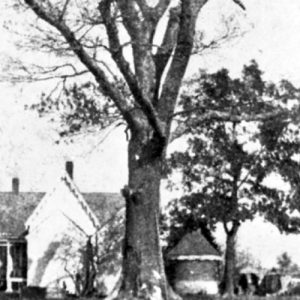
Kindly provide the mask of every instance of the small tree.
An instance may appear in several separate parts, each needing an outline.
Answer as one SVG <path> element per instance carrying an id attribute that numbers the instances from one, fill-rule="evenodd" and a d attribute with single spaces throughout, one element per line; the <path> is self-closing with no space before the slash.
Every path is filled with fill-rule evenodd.
<path id="1" fill-rule="evenodd" d="M 292 259 L 288 253 L 287 252 L 283 252 L 280 256 L 277 257 L 277 261 L 278 269 L 281 274 L 291 274 L 295 272 L 299 272 L 300 269 L 298 265 L 292 261 Z"/>
<path id="2" fill-rule="evenodd" d="M 170 161 L 172 167 L 182 172 L 182 184 L 187 195 L 179 200 L 186 219 L 196 218 L 200 222 L 204 219 L 211 228 L 218 222 L 222 223 L 227 237 L 226 241 L 225 264 L 223 282 L 224 292 L 232 296 L 234 289 L 234 275 L 236 260 L 236 253 L 235 246 L 237 234 L 241 224 L 247 220 L 251 220 L 258 213 L 262 214 L 275 223 L 282 229 L 292 229 L 288 215 L 289 208 L 295 205 L 294 198 L 275 187 L 271 187 L 264 184 L 264 180 L 273 173 L 281 174 L 283 180 L 289 182 L 291 186 L 296 187 L 300 179 L 298 172 L 300 165 L 295 156 L 300 149 L 299 131 L 297 121 L 293 122 L 293 112 L 297 116 L 298 105 L 294 106 L 292 110 L 287 109 L 288 100 L 299 99 L 299 91 L 286 81 L 282 81 L 278 86 L 272 83 L 266 83 L 262 78 L 262 73 L 253 60 L 249 65 L 244 67 L 241 79 L 231 79 L 227 70 L 223 69 L 213 74 L 202 73 L 200 78 L 193 81 L 190 90 L 183 96 L 182 101 L 183 110 L 191 112 L 188 116 L 184 115 L 178 122 L 184 122 L 184 129 L 188 136 L 188 146 L 186 152 L 176 152 L 172 154 Z M 260 116 L 274 113 L 274 111 L 280 111 L 277 117 L 263 118 Z M 209 119 L 201 117 L 208 109 L 211 113 Z M 181 210 L 176 211 L 177 217 L 177 221 Z M 238 112 L 239 118 L 233 116 Z M 232 113 L 232 117 L 228 116 L 228 112 Z"/>
<path id="3" fill-rule="evenodd" d="M 106 295 L 105 277 L 108 275 L 117 275 L 122 263 L 122 244 L 124 236 L 124 216 L 122 210 L 115 213 L 99 227 L 93 236 L 88 236 L 78 224 L 73 223 L 79 231 L 81 236 L 80 240 L 77 239 L 75 244 L 74 238 L 66 235 L 63 240 L 62 245 L 63 246 L 58 255 L 57 259 L 64 261 L 64 266 L 65 270 L 73 280 L 77 296 L 86 297 L 97 295 Z"/>

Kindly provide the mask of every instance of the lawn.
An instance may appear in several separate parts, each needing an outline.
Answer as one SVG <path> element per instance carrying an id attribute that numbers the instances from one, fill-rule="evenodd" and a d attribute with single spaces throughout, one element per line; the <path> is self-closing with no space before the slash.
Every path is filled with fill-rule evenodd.
<path id="1" fill-rule="evenodd" d="M 255 296 L 237 296 L 232 299 L 233 300 L 300 300 L 300 296 L 269 296 L 265 297 Z M 0 300 L 41 300 L 45 299 L 45 298 L 41 298 L 38 296 L 24 297 L 20 297 L 20 295 L 18 294 L 10 294 L 0 293 Z M 190 295 L 183 297 L 183 300 L 224 300 L 226 299 L 231 300 L 231 299 L 219 297 L 219 296 L 194 295 L 193 295 Z M 100 298 L 65 298 L 65 300 L 69 299 L 86 300 L 100 300 Z M 48 300 L 61 300 L 61 298 L 46 298 Z"/>

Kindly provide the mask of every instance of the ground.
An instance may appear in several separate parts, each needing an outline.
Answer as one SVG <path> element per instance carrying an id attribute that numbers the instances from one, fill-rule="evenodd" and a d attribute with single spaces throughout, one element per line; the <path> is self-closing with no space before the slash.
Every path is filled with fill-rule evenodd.
<path id="1" fill-rule="evenodd" d="M 300 296 L 269 296 L 265 297 L 253 296 L 239 296 L 232 299 L 235 300 L 300 300 Z M 224 300 L 227 298 L 223 298 L 219 296 L 212 296 L 200 295 L 194 296 L 196 295 L 190 295 L 192 296 L 187 296 L 182 299 L 185 300 Z M 0 293 L 0 300 L 17 300 L 15 299 L 22 300 L 43 300 L 35 297 L 31 298 L 20 298 L 18 294 L 13 295 L 9 295 L 2 293 Z M 100 300 L 100 298 L 81 298 L 77 300 Z M 46 299 L 49 300 L 62 300 L 60 299 Z M 69 297 L 65 300 L 70 299 Z"/>

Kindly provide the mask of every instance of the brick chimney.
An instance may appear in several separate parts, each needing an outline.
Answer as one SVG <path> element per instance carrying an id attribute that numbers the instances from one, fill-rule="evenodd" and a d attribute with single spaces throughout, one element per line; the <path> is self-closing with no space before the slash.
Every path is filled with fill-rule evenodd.
<path id="1" fill-rule="evenodd" d="M 19 193 L 19 187 L 20 181 L 19 183 L 19 178 L 16 177 L 12 179 L 12 192 L 16 195 L 20 194 Z"/>
<path id="2" fill-rule="evenodd" d="M 74 166 L 72 161 L 67 161 L 65 165 L 66 171 L 67 172 L 71 179 L 73 179 L 73 172 Z"/>

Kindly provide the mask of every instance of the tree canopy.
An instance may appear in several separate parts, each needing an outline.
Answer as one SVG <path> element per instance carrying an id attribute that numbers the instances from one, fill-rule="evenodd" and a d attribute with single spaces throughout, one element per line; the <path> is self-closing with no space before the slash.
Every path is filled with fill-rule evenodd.
<path id="1" fill-rule="evenodd" d="M 296 219 L 290 217 L 291 212 L 295 209 L 299 209 L 298 189 L 300 180 L 298 171 L 300 166 L 299 155 L 300 146 L 299 123 L 299 90 L 286 80 L 282 80 L 278 85 L 263 81 L 262 73 L 256 62 L 252 61 L 249 65 L 244 66 L 241 79 L 231 79 L 228 70 L 223 69 L 213 74 L 203 73 L 197 78 L 191 82 L 190 87 L 181 99 L 182 110 L 190 114 L 178 114 L 178 121 L 183 123 L 187 137 L 187 151 L 172 153 L 170 160 L 170 165 L 181 172 L 185 195 L 175 203 L 171 204 L 171 211 L 172 221 L 184 227 L 186 223 L 205 222 L 212 229 L 216 223 L 221 222 L 227 235 L 227 253 L 234 245 L 234 240 L 239 227 L 244 221 L 253 219 L 259 213 L 278 226 L 280 230 L 291 232 L 299 232 Z M 267 183 L 267 179 L 275 174 L 279 176 L 280 182 L 273 186 Z M 289 191 L 280 188 L 280 183 L 289 186 Z M 234 252 L 230 259 L 234 260 Z M 211 117 L 205 119 L 206 114 Z"/>
<path id="2" fill-rule="evenodd" d="M 223 69 L 213 74 L 204 73 L 196 80 L 192 82 L 193 88 L 183 96 L 181 102 L 184 111 L 189 111 L 190 115 L 183 115 L 179 122 L 186 122 L 185 131 L 188 135 L 187 150 L 183 152 L 176 152 L 172 154 L 170 162 L 171 167 L 181 169 L 184 188 L 188 195 L 181 200 L 194 211 L 197 207 L 202 210 L 202 215 L 212 222 L 221 221 L 225 223 L 235 220 L 242 222 L 247 219 L 252 219 L 256 213 L 267 213 L 267 217 L 275 222 L 279 221 L 276 216 L 295 208 L 298 204 L 296 195 L 299 182 L 299 175 L 296 171 L 299 166 L 298 155 L 300 148 L 298 116 L 299 102 L 299 91 L 288 82 L 284 80 L 278 85 L 263 81 L 262 74 L 256 62 L 252 61 L 249 65 L 244 67 L 241 79 L 231 79 L 227 70 Z M 291 186 L 291 192 L 287 194 L 277 186 L 273 187 L 266 185 L 264 181 L 267 177 L 276 174 L 280 174 L 282 181 Z M 214 110 L 222 113 L 208 119 L 202 119 L 207 114 L 213 115 Z M 269 118 L 260 119 L 261 114 L 270 114 Z M 252 117 L 243 119 L 243 115 Z M 234 117 L 238 113 L 240 118 Z M 229 113 L 223 115 L 223 111 Z M 279 222 L 279 226 L 285 226 Z M 232 196 L 236 198 L 233 202 Z"/>

